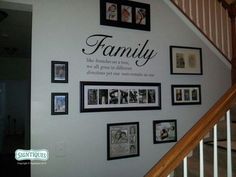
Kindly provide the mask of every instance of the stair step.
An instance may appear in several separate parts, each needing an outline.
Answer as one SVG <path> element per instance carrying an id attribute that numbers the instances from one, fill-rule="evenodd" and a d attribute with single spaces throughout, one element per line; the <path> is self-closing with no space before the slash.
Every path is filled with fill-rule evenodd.
<path id="1" fill-rule="evenodd" d="M 218 140 L 217 142 L 217 146 L 220 148 L 225 149 L 227 149 L 227 141 L 225 140 Z M 231 141 L 231 147 L 232 151 L 235 151 L 236 153 L 236 141 Z M 213 142 L 211 141 L 209 142 L 205 142 L 205 144 L 212 145 L 213 145 Z"/>

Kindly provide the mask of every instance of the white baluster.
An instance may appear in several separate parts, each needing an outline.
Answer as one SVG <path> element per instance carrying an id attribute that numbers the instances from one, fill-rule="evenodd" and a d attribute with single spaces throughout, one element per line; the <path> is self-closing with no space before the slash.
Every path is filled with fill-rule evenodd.
<path id="1" fill-rule="evenodd" d="M 232 163 L 231 148 L 231 134 L 230 119 L 230 112 L 228 109 L 226 117 L 227 125 L 227 177 L 232 177 Z"/>
<path id="2" fill-rule="evenodd" d="M 215 125 L 214 128 L 214 177 L 218 177 L 218 154 L 217 151 L 218 153 L 217 146 L 217 138 L 218 140 L 217 135 L 217 125 Z"/>
<path id="3" fill-rule="evenodd" d="M 187 161 L 187 157 L 185 157 L 183 161 L 183 165 L 184 169 L 183 168 L 184 177 L 187 177 L 187 167 L 188 169 Z"/>
<path id="4" fill-rule="evenodd" d="M 203 144 L 203 140 L 201 140 L 199 146 L 200 144 L 200 177 L 204 177 L 204 159 Z"/>

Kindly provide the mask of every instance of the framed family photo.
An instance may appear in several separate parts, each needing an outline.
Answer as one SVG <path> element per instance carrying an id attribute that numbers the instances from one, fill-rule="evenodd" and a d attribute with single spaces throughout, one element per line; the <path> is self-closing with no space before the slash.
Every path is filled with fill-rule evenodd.
<path id="1" fill-rule="evenodd" d="M 156 120 L 154 121 L 153 122 L 153 143 L 156 144 L 160 143 L 175 142 L 177 141 L 177 121 L 175 120 Z"/>
<path id="2" fill-rule="evenodd" d="M 51 93 L 51 114 L 54 115 L 63 115 L 68 114 L 68 93 Z"/>
<path id="3" fill-rule="evenodd" d="M 68 83 L 68 62 L 62 61 L 51 61 L 51 82 L 54 83 Z"/>
<path id="4" fill-rule="evenodd" d="M 139 156 L 139 123 L 137 122 L 129 122 L 127 123 L 117 123 L 107 124 L 107 159 L 110 160 L 124 158 Z"/>
<path id="5" fill-rule="evenodd" d="M 81 112 L 90 112 L 113 111 L 117 111 L 138 110 L 146 110 L 161 109 L 161 83 L 137 83 L 115 82 L 92 82 L 80 81 L 80 96 L 81 100 L 80 109 Z"/>
<path id="6" fill-rule="evenodd" d="M 203 71 L 202 70 L 202 52 L 201 48 L 188 47 L 178 46 L 170 46 L 170 66 L 171 74 L 194 75 L 202 75 Z"/>
<path id="7" fill-rule="evenodd" d="M 138 2 L 122 0 L 119 1 L 115 0 L 100 0 L 100 21 L 101 25 L 105 25 L 112 26 L 128 28 L 142 30 L 150 31 L 150 5 L 148 4 Z"/>
<path id="8" fill-rule="evenodd" d="M 172 92 L 172 105 L 188 105 L 201 104 L 201 86 L 199 85 L 173 85 L 171 86 Z"/>

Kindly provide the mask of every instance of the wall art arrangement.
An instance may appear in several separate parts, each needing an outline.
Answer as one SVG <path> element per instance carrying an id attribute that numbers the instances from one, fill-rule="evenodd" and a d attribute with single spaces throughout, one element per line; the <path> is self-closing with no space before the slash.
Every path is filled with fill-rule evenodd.
<path id="1" fill-rule="evenodd" d="M 171 74 L 193 75 L 202 75 L 202 52 L 201 48 L 188 47 L 178 46 L 170 46 L 170 64 Z"/>
<path id="2" fill-rule="evenodd" d="M 80 96 L 81 100 L 80 109 L 81 112 L 88 112 L 111 111 L 117 111 L 138 110 L 146 110 L 161 109 L 161 83 L 137 83 L 115 82 L 88 82 L 80 81 Z"/>
<path id="3" fill-rule="evenodd" d="M 54 83 L 68 83 L 68 62 L 62 61 L 51 61 L 51 82 Z"/>
<path id="4" fill-rule="evenodd" d="M 129 122 L 127 123 L 119 123 L 107 124 L 107 159 L 109 160 L 132 157 L 139 156 L 139 123 L 137 122 Z"/>
<path id="5" fill-rule="evenodd" d="M 176 120 L 156 120 L 154 121 L 153 122 L 153 143 L 156 144 L 160 143 L 175 142 L 177 141 L 177 124 Z"/>
<path id="6" fill-rule="evenodd" d="M 172 105 L 188 105 L 201 104 L 201 86 L 199 85 L 173 85 L 171 86 L 172 94 Z"/>
<path id="7" fill-rule="evenodd" d="M 63 115 L 68 114 L 68 93 L 51 93 L 51 114 L 54 115 Z"/>
<path id="8" fill-rule="evenodd" d="M 116 1 L 118 0 L 100 0 L 100 24 L 103 25 L 113 26 L 127 28 L 133 29 L 150 31 L 150 4 L 147 4 L 138 2 L 122 0 Z"/>

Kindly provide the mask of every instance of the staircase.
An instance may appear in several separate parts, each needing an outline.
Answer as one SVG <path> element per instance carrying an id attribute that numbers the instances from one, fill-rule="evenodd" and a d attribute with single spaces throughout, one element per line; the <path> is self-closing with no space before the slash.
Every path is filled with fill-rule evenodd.
<path id="1" fill-rule="evenodd" d="M 217 140 L 218 150 L 218 176 L 221 177 L 227 177 L 227 158 L 226 160 L 227 154 L 227 143 L 226 136 L 227 138 L 226 131 L 226 122 L 225 118 L 221 118 L 223 119 L 217 124 L 217 134 L 218 142 Z M 214 177 L 213 172 L 213 165 L 214 160 L 213 156 L 214 152 L 213 147 L 213 131 L 210 131 L 208 135 L 204 138 L 204 147 L 203 145 L 204 153 L 204 176 L 209 177 Z M 231 135 L 232 143 L 231 141 L 232 153 L 232 176 L 235 177 L 236 175 L 236 122 L 236 105 L 232 107 L 231 112 Z M 200 163 L 199 156 L 199 146 L 193 150 L 188 156 L 188 177 L 198 177 L 200 176 L 199 172 L 200 170 L 199 168 L 200 166 L 199 161 Z M 183 177 L 183 164 L 182 164 L 176 168 L 172 176 L 175 177 Z"/>

